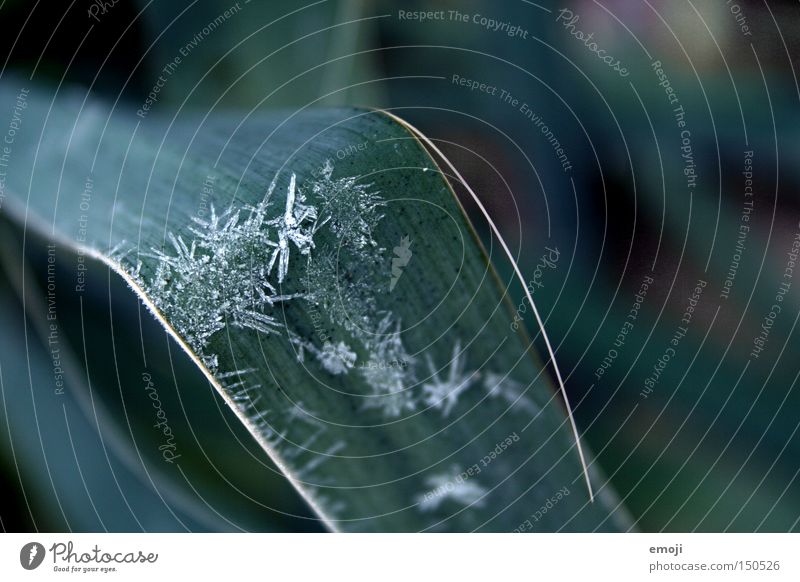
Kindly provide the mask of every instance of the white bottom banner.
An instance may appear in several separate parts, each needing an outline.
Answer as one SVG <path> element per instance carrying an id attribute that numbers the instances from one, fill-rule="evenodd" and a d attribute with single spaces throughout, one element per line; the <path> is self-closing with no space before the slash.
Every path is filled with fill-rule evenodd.
<path id="1" fill-rule="evenodd" d="M 197 575 L 204 581 L 223 575 L 230 582 L 239 576 L 269 580 L 394 581 L 445 579 L 453 580 L 540 579 L 546 577 L 574 580 L 583 575 L 586 580 L 752 580 L 800 580 L 797 559 L 800 537 L 792 534 L 340 534 L 3 534 L 0 538 L 0 581 L 65 579 L 80 580 L 166 580 L 173 576 Z"/>

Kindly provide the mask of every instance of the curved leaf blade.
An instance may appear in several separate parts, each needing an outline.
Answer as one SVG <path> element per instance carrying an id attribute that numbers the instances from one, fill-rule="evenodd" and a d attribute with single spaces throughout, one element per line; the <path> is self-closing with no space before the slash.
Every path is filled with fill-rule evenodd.
<path id="1" fill-rule="evenodd" d="M 28 221 L 116 268 L 170 331 L 331 529 L 358 531 L 621 529 L 629 525 L 606 485 L 597 481 L 598 499 L 590 504 L 567 418 L 543 367 L 531 355 L 531 343 L 511 328 L 512 315 L 499 282 L 446 180 L 417 139 L 402 125 L 380 112 L 345 109 L 236 117 L 221 116 L 138 119 L 72 95 L 49 102 L 31 97 L 14 151 L 14 167 L 7 184 L 27 206 Z"/>

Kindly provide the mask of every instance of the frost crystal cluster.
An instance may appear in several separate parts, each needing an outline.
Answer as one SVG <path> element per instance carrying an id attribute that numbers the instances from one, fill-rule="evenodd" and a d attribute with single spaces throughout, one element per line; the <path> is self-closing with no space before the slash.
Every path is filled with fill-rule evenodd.
<path id="1" fill-rule="evenodd" d="M 284 215 L 267 222 L 267 224 L 276 228 L 277 232 L 278 242 L 270 260 L 267 272 L 271 272 L 277 258 L 278 262 L 278 282 L 282 284 L 288 272 L 289 259 L 292 243 L 296 246 L 301 255 L 310 255 L 311 250 L 314 246 L 313 235 L 317 227 L 316 221 L 318 217 L 317 210 L 313 207 L 305 204 L 305 196 L 297 190 L 295 174 L 292 174 L 288 190 Z M 274 182 L 269 191 L 271 192 L 274 186 Z"/>
<path id="2" fill-rule="evenodd" d="M 373 231 L 383 216 L 379 211 L 386 203 L 378 193 L 370 190 L 372 184 L 359 184 L 359 176 L 336 179 L 332 179 L 333 166 L 328 159 L 322 169 L 322 180 L 314 183 L 311 190 L 321 201 L 321 211 L 329 217 L 332 231 L 349 245 L 357 249 L 362 249 L 367 246 L 376 247 L 377 244 L 373 237 Z"/>
<path id="3" fill-rule="evenodd" d="M 457 402 L 459 395 L 469 387 L 476 377 L 476 372 L 465 372 L 465 355 L 461 350 L 460 341 L 455 341 L 452 356 L 447 374 L 443 374 L 438 370 L 430 357 L 427 358 L 431 379 L 422 386 L 425 404 L 432 408 L 441 410 L 443 416 L 448 416 Z"/>
<path id="4" fill-rule="evenodd" d="M 366 408 L 382 408 L 387 417 L 399 417 L 404 411 L 410 411 L 416 409 L 416 401 L 412 392 L 412 388 L 416 381 L 412 364 L 413 360 L 404 347 L 401 338 L 399 321 L 394 321 L 391 314 L 387 314 L 378 324 L 375 334 L 364 339 L 369 354 L 367 362 L 361 369 L 362 376 L 371 388 L 372 393 L 365 403 Z"/>
<path id="5" fill-rule="evenodd" d="M 479 384 L 482 376 L 480 371 L 467 369 L 468 354 L 457 340 L 450 361 L 437 363 L 426 354 L 427 370 L 420 366 L 419 359 L 410 353 L 402 339 L 400 320 L 394 313 L 379 309 L 375 293 L 386 285 L 381 281 L 387 261 L 384 250 L 373 237 L 376 227 L 384 217 L 381 212 L 386 203 L 380 195 L 354 177 L 333 179 L 333 166 L 327 161 L 320 174 L 322 179 L 314 183 L 311 189 L 319 206 L 318 228 L 326 224 L 335 236 L 334 248 L 318 248 L 308 262 L 303 282 L 304 298 L 346 336 L 337 342 L 327 341 L 318 343 L 289 334 L 296 347 L 298 361 L 303 362 L 306 354 L 311 354 L 325 371 L 333 375 L 359 373 L 369 391 L 361 398 L 363 409 L 378 409 L 385 417 L 392 418 L 423 408 L 437 412 L 445 418 L 453 413 L 463 393 Z M 489 372 L 483 379 L 483 387 L 490 397 L 499 397 L 510 407 L 530 414 L 539 410 L 524 394 L 525 388 L 509 378 Z M 396 282 L 397 274 L 410 258 L 411 237 L 405 236 L 394 250 L 396 257 L 391 259 L 392 282 Z"/>
<path id="6" fill-rule="evenodd" d="M 440 473 L 428 477 L 424 483 L 431 489 L 415 497 L 415 501 L 422 512 L 435 511 L 444 501 L 450 501 L 465 506 L 483 507 L 484 503 L 484 497 L 487 493 L 486 489 L 476 482 L 475 478 L 464 478 L 465 473 L 461 473 L 457 467 L 453 466 L 450 473 Z"/>
<path id="7" fill-rule="evenodd" d="M 305 204 L 305 198 L 296 190 L 296 176 L 292 174 L 286 196 L 284 213 L 274 218 L 268 217 L 277 178 L 272 183 L 263 199 L 256 206 L 231 207 L 218 214 L 212 204 L 208 220 L 194 217 L 190 232 L 195 236 L 189 244 L 182 237 L 169 233 L 170 250 L 153 250 L 152 255 L 159 260 L 152 280 L 144 284 L 157 307 L 167 315 L 171 324 L 193 349 L 203 352 L 211 336 L 223 329 L 228 324 L 269 334 L 284 327 L 272 314 L 271 309 L 276 303 L 292 299 L 295 295 L 281 293 L 276 288 L 286 277 L 292 251 L 308 257 L 313 247 L 313 236 L 317 218 L 316 210 Z"/>
<path id="8" fill-rule="evenodd" d="M 430 354 L 420 358 L 404 344 L 400 316 L 379 306 L 381 293 L 391 291 L 411 258 L 411 238 L 405 235 L 390 258 L 375 236 L 387 202 L 358 176 L 333 179 L 333 166 L 328 160 L 314 179 L 302 184 L 292 172 L 286 185 L 279 190 L 277 174 L 260 202 L 254 205 L 232 205 L 219 214 L 211 204 L 208 219 L 195 218 L 187 233 L 168 233 L 166 246 L 146 254 L 156 264 L 145 272 L 141 262 L 128 271 L 175 330 L 199 356 L 263 442 L 279 452 L 306 487 L 325 486 L 325 478 L 314 478 L 318 466 L 347 447 L 322 419 L 326 416 L 309 410 L 278 386 L 285 399 L 258 383 L 270 377 L 261 368 L 220 369 L 219 356 L 210 348 L 212 337 L 230 326 L 265 334 L 277 334 L 292 346 L 299 362 L 315 364 L 321 372 L 360 388 L 357 395 L 362 410 L 374 410 L 385 418 L 394 418 L 423 409 L 444 418 L 456 414 L 464 393 L 479 391 L 475 398 L 498 399 L 515 410 L 534 416 L 540 410 L 526 394 L 527 387 L 503 375 L 470 368 L 468 351 L 457 338 L 448 361 L 434 361 Z M 426 481 L 433 490 L 418 500 L 421 511 L 434 511 L 444 500 L 480 507 L 485 490 L 477 481 L 454 480 L 453 475 L 439 473 Z M 295 302 L 304 308 L 293 310 L 287 326 L 280 303 Z M 320 494 L 316 499 L 335 513 L 344 508 Z M 115 257 L 122 264 L 125 255 Z"/>
<path id="9" fill-rule="evenodd" d="M 280 449 L 288 429 L 278 430 L 268 422 L 272 414 L 285 418 L 299 411 L 297 402 L 271 407 L 261 401 L 263 390 L 254 369 L 235 371 L 219 370 L 218 355 L 208 352 L 210 338 L 230 325 L 264 334 L 279 334 L 294 346 L 298 362 L 311 357 L 325 373 L 335 377 L 357 375 L 365 389 L 358 395 L 362 409 L 373 409 L 389 419 L 424 408 L 445 418 L 454 414 L 464 392 L 483 388 L 484 397 L 501 399 L 506 405 L 529 414 L 538 414 L 538 407 L 525 396 L 525 387 L 506 376 L 468 368 L 468 351 L 456 340 L 449 361 L 435 362 L 430 355 L 419 359 L 404 346 L 399 316 L 378 307 L 376 292 L 385 291 L 387 268 L 393 277 L 410 256 L 410 238 L 401 239 L 400 260 L 389 258 L 374 236 L 387 204 L 377 191 L 356 177 L 333 178 L 333 165 L 328 160 L 316 178 L 301 185 L 293 173 L 280 196 L 277 174 L 260 202 L 254 205 L 231 206 L 219 214 L 211 204 L 209 219 L 194 218 L 188 236 L 169 233 L 166 249 L 153 250 L 149 256 L 158 260 L 150 278 L 144 280 L 140 265 L 131 273 L 171 324 L 222 383 L 239 407 L 272 445 Z M 280 319 L 280 302 L 299 301 L 319 315 L 311 322 L 316 332 L 303 335 Z M 325 428 L 314 419 L 304 418 L 313 424 L 312 441 L 320 438 Z M 288 448 L 284 456 L 304 455 L 307 442 Z M 332 454 L 344 444 L 337 442 L 321 447 Z M 335 330 L 336 338 L 318 332 L 322 328 Z M 306 468 L 322 461 L 324 457 L 305 462 Z M 453 495 L 466 497 L 473 486 Z"/>

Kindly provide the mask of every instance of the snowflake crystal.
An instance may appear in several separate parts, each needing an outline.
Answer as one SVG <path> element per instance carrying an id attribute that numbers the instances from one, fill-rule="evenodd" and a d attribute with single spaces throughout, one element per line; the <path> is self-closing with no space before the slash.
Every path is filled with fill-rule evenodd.
<path id="1" fill-rule="evenodd" d="M 288 272 L 290 252 L 290 243 L 294 243 L 301 255 L 308 256 L 314 246 L 313 235 L 318 226 L 317 222 L 318 214 L 314 207 L 305 204 L 305 197 L 296 185 L 296 175 L 292 173 L 288 189 L 284 215 L 266 223 L 277 228 L 278 242 L 268 265 L 267 271 L 269 274 L 278 258 L 278 282 L 282 284 Z"/>
<path id="2" fill-rule="evenodd" d="M 375 334 L 365 339 L 370 356 L 364 366 L 359 369 L 374 394 L 365 401 L 365 408 L 381 408 L 387 417 L 397 417 L 405 410 L 416 410 L 416 401 L 411 389 L 405 387 L 414 383 L 413 372 L 413 359 L 407 352 L 401 340 L 400 321 L 393 322 L 392 314 L 387 314 L 379 323 Z M 401 362 L 406 365 L 394 365 Z"/>
<path id="3" fill-rule="evenodd" d="M 463 478 L 458 468 L 454 466 L 450 473 L 443 473 L 432 476 L 426 479 L 426 484 L 430 490 L 415 497 L 415 501 L 422 512 L 434 511 L 445 501 L 449 500 L 462 505 L 480 508 L 484 506 L 484 496 L 488 491 L 476 482 L 474 478 Z"/>
<path id="4" fill-rule="evenodd" d="M 150 255 L 159 260 L 150 284 L 143 284 L 158 308 L 164 312 L 173 326 L 196 351 L 202 352 L 211 336 L 230 324 L 268 334 L 284 327 L 267 311 L 276 303 L 298 297 L 290 294 L 280 294 L 267 278 L 278 259 L 278 284 L 285 278 L 289 263 L 289 243 L 295 244 L 301 254 L 308 255 L 313 245 L 311 223 L 316 224 L 317 210 L 305 204 L 305 198 L 297 192 L 296 176 L 292 174 L 287 194 L 285 210 L 282 216 L 268 220 L 267 214 L 277 178 L 273 180 L 264 198 L 256 205 L 235 209 L 231 206 L 219 215 L 211 204 L 209 219 L 194 218 L 189 230 L 195 237 L 189 245 L 182 237 L 169 233 L 168 239 L 173 252 L 154 249 Z M 142 280 L 138 270 L 131 275 Z M 214 360 L 212 355 L 204 355 L 205 359 Z"/>
<path id="5" fill-rule="evenodd" d="M 315 356 L 325 370 L 330 374 L 337 375 L 348 373 L 353 367 L 357 358 L 356 354 L 345 342 L 341 341 L 334 343 L 327 341 L 323 344 L 322 348 L 317 348 L 312 342 L 303 340 L 294 334 L 289 333 L 290 341 L 297 346 L 297 362 L 304 362 L 306 350 Z"/>
<path id="6" fill-rule="evenodd" d="M 495 398 L 499 397 L 506 402 L 509 406 L 534 415 L 539 413 L 540 409 L 534 401 L 525 395 L 525 386 L 505 375 L 498 374 L 493 372 L 488 372 L 484 378 L 484 387 L 491 398 Z"/>
<path id="7" fill-rule="evenodd" d="M 327 159 L 321 173 L 322 179 L 314 183 L 313 192 L 321 201 L 321 209 L 329 216 L 331 230 L 347 244 L 357 249 L 378 246 L 372 235 L 374 229 L 383 216 L 378 210 L 387 204 L 377 192 L 370 191 L 372 184 L 358 184 L 359 176 L 333 179 L 333 164 Z"/>
<path id="8" fill-rule="evenodd" d="M 429 355 L 427 359 L 432 379 L 422 386 L 424 403 L 431 407 L 441 410 L 444 417 L 448 416 L 457 402 L 458 398 L 473 382 L 476 378 L 476 372 L 465 372 L 466 356 L 461 350 L 461 344 L 458 339 L 454 345 L 449 371 L 445 379 L 441 377 Z"/>
<path id="9" fill-rule="evenodd" d="M 328 343 L 324 345 L 319 357 L 322 366 L 330 373 L 336 375 L 348 372 L 354 365 L 356 358 L 356 354 L 343 342 L 341 341 L 336 344 Z"/>

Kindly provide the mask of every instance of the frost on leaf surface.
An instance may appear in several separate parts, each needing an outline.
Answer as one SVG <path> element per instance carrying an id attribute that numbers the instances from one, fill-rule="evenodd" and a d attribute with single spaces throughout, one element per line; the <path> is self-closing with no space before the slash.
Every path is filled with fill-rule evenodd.
<path id="1" fill-rule="evenodd" d="M 430 380 L 423 384 L 422 389 L 425 404 L 435 409 L 441 410 L 443 416 L 448 416 L 456 404 L 461 393 L 465 391 L 476 379 L 477 375 L 475 371 L 465 372 L 466 362 L 466 353 L 461 351 L 461 341 L 456 341 L 454 345 L 451 360 L 448 365 L 450 369 L 445 373 L 437 369 L 430 357 L 427 358 L 429 368 L 431 376 Z"/>
<path id="2" fill-rule="evenodd" d="M 316 220 L 317 213 L 295 194 L 296 179 L 293 173 L 287 193 L 285 210 L 281 217 L 270 219 L 268 215 L 276 182 L 272 182 L 264 198 L 256 206 L 230 207 L 219 215 L 212 204 L 208 220 L 195 217 L 189 230 L 195 237 L 188 245 L 181 236 L 169 233 L 169 250 L 153 250 L 152 256 L 159 260 L 153 278 L 143 285 L 158 308 L 166 314 L 171 324 L 187 341 L 192 348 L 202 353 L 211 336 L 229 324 L 263 333 L 272 333 L 283 327 L 270 312 L 275 303 L 292 299 L 293 295 L 279 293 L 269 279 L 272 266 L 278 259 L 278 283 L 288 268 L 290 242 L 303 254 L 308 254 L 313 246 L 310 222 Z"/>
<path id="3" fill-rule="evenodd" d="M 290 334 L 290 340 L 297 348 L 297 358 L 298 362 L 304 362 L 306 351 L 310 352 L 320 363 L 327 372 L 333 375 L 338 375 L 346 373 L 354 366 L 357 356 L 355 352 L 345 342 L 341 341 L 335 343 L 328 341 L 324 342 L 320 349 L 313 342 L 300 339 L 294 334 Z"/>
<path id="4" fill-rule="evenodd" d="M 490 397 L 502 399 L 508 406 L 534 415 L 540 413 L 540 408 L 532 399 L 525 395 L 525 386 L 509 377 L 508 374 L 499 374 L 492 372 L 487 372 L 484 378 L 484 387 Z"/>
<path id="5" fill-rule="evenodd" d="M 341 238 L 346 239 L 348 244 L 358 249 L 378 246 L 373 237 L 373 231 L 383 216 L 379 211 L 386 203 L 379 194 L 370 190 L 371 184 L 358 184 L 358 177 L 332 178 L 333 166 L 328 159 L 322 169 L 322 180 L 315 182 L 311 190 L 321 201 L 321 211 L 329 217 L 332 231 Z"/>
<path id="6" fill-rule="evenodd" d="M 372 316 L 377 310 L 373 287 L 369 284 L 369 280 L 353 280 L 340 284 L 340 280 L 346 280 L 346 266 L 341 263 L 342 250 L 320 249 L 308 264 L 303 281 L 306 300 L 311 303 L 312 307 L 324 313 L 331 322 L 354 334 L 358 334 L 358 329 L 368 329 L 371 325 Z M 369 266 L 373 262 L 368 253 L 357 257 L 361 265 Z"/>
<path id="7" fill-rule="evenodd" d="M 313 184 L 312 189 L 319 204 L 321 216 L 337 241 L 335 248 L 321 249 L 309 262 L 304 280 L 306 299 L 323 312 L 332 324 L 346 333 L 347 357 L 343 359 L 344 349 L 336 346 L 302 346 L 308 351 L 316 355 L 325 369 L 334 374 L 346 373 L 355 364 L 356 354 L 361 354 L 362 362 L 357 368 L 369 391 L 363 401 L 364 408 L 381 410 L 385 416 L 394 417 L 416 408 L 416 399 L 409 388 L 414 382 L 413 362 L 402 341 L 399 322 L 392 313 L 379 309 L 375 297 L 385 264 L 384 250 L 374 238 L 374 230 L 384 216 L 380 211 L 386 203 L 378 192 L 372 192 L 370 184 L 360 184 L 357 177 L 333 179 L 333 166 L 327 161 L 322 172 L 322 179 Z M 360 269 L 358 276 L 349 270 L 353 265 Z"/>
<path id="8" fill-rule="evenodd" d="M 324 371 L 336 377 L 357 372 L 363 380 L 362 407 L 379 410 L 385 417 L 394 418 L 424 405 L 446 417 L 453 412 L 462 393 L 478 381 L 479 372 L 467 370 L 467 354 L 456 340 L 450 361 L 438 368 L 428 354 L 422 363 L 408 352 L 402 336 L 400 321 L 391 311 L 379 309 L 375 294 L 385 280 L 386 252 L 373 237 L 376 226 L 383 218 L 384 199 L 356 177 L 333 178 L 333 165 L 327 160 L 317 179 L 301 184 L 293 172 L 281 196 L 275 176 L 262 200 L 254 205 L 230 206 L 220 214 L 211 204 L 209 219 L 194 218 L 189 230 L 191 241 L 169 232 L 165 249 L 153 250 L 149 256 L 158 259 L 152 276 L 145 282 L 139 263 L 131 273 L 178 332 L 212 371 L 218 373 L 219 356 L 207 351 L 210 338 L 228 325 L 267 334 L 279 333 L 295 346 L 298 362 L 310 353 Z M 319 343 L 319 334 L 303 338 L 276 318 L 282 313 L 275 304 L 298 299 L 328 321 L 339 336 Z M 531 414 L 539 410 L 524 394 L 523 386 L 510 379 L 489 373 L 483 380 L 487 393 Z M 229 386 L 255 419 L 263 416 L 248 396 L 260 386 Z M 294 294 L 280 289 L 292 268 L 300 287 Z M 330 234 L 322 243 L 314 237 L 324 229 Z"/>
<path id="9" fill-rule="evenodd" d="M 435 511 L 444 501 L 451 501 L 464 506 L 483 507 L 487 490 L 477 482 L 474 477 L 470 478 L 460 471 L 455 465 L 449 473 L 440 473 L 428 477 L 424 483 L 431 489 L 416 496 L 415 500 L 421 512 Z"/>
<path id="10" fill-rule="evenodd" d="M 335 344 L 329 342 L 324 345 L 320 355 L 320 360 L 324 368 L 329 372 L 333 374 L 341 374 L 346 372 L 353 367 L 356 359 L 356 354 L 343 342 L 341 341 Z"/>
<path id="11" fill-rule="evenodd" d="M 362 375 L 371 388 L 372 394 L 365 400 L 365 408 L 382 408 L 387 416 L 396 417 L 406 410 L 415 410 L 416 404 L 412 391 L 408 387 L 414 383 L 413 370 L 413 360 L 404 347 L 401 337 L 399 321 L 394 321 L 391 314 L 387 314 L 378 323 L 375 334 L 367 338 L 366 343 L 370 355 L 364 366 L 360 369 Z"/>
<path id="12" fill-rule="evenodd" d="M 305 196 L 297 189 L 296 176 L 292 174 L 286 196 L 285 211 L 283 215 L 267 222 L 267 224 L 275 227 L 277 232 L 277 245 L 272 254 L 267 271 L 271 271 L 277 259 L 278 265 L 278 282 L 282 283 L 287 275 L 292 243 L 300 254 L 308 256 L 314 246 L 313 235 L 318 225 L 316 223 L 318 216 L 316 208 L 305 204 Z M 274 186 L 274 181 L 269 191 L 271 192 Z"/>

